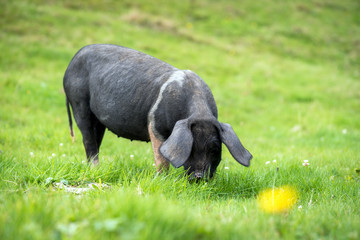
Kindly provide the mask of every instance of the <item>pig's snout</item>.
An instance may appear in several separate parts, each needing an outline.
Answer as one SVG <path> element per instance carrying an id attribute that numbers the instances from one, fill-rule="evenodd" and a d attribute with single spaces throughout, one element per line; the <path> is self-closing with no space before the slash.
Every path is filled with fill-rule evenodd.
<path id="1" fill-rule="evenodd" d="M 193 183 L 197 183 L 204 180 L 207 181 L 207 177 L 205 176 L 204 172 L 200 171 L 194 171 L 194 172 L 190 174 L 189 181 Z"/>
<path id="2" fill-rule="evenodd" d="M 202 172 L 195 172 L 194 175 L 195 180 L 196 179 L 200 179 L 204 177 L 204 173 Z"/>

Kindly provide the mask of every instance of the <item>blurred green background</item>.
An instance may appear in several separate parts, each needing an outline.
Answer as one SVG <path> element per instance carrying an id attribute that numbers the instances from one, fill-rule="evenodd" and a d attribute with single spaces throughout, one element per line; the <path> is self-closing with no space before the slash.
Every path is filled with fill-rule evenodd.
<path id="1" fill-rule="evenodd" d="M 357 170 L 360 166 L 360 2 L 356 0 L 235 1 L 230 0 L 212 1 L 198 0 L 176 1 L 155 0 L 123 1 L 54 1 L 26 0 L 10 1 L 0 0 L 0 211 L 1 239 L 26 238 L 30 239 L 107 237 L 146 238 L 153 236 L 170 239 L 187 237 L 191 239 L 214 238 L 235 239 L 240 236 L 250 238 L 305 238 L 356 239 L 359 235 L 359 175 Z M 244 168 L 235 162 L 225 148 L 216 179 L 208 184 L 190 185 L 179 177 L 179 171 L 172 169 L 168 177 L 155 175 L 150 144 L 119 139 L 111 133 L 107 132 L 101 149 L 100 161 L 104 164 L 98 169 L 91 169 L 81 163 L 85 158 L 80 132 L 75 126 L 77 141 L 73 144 L 69 134 L 62 80 L 66 68 L 72 57 L 81 47 L 95 43 L 109 43 L 129 47 L 149 54 L 182 69 L 190 69 L 202 77 L 212 90 L 218 106 L 220 121 L 230 123 L 246 147 L 254 156 L 250 169 Z M 256 196 L 261 189 L 290 183 L 296 186 L 301 196 L 298 204 L 309 207 L 299 213 L 296 208 L 290 215 L 269 216 L 256 209 Z M 84 195 L 87 204 L 73 215 L 61 208 L 72 209 L 80 208 L 81 204 L 74 195 L 49 191 L 49 177 L 56 181 L 65 180 L 72 186 L 79 187 L 86 183 L 103 181 L 112 186 L 112 191 Z M 139 222 L 151 225 L 156 234 L 152 235 Z M 138 198 L 139 186 L 151 199 Z M 97 214 L 90 211 L 93 205 L 99 204 L 97 199 L 101 199 Z M 176 231 L 176 219 L 183 220 L 180 230 Z M 307 158 L 310 164 L 306 170 L 301 164 Z M 170 206 L 165 216 L 160 206 Z M 151 219 L 156 219 L 161 227 L 157 228 Z M 117 201 L 128 203 L 120 206 L 115 206 Z M 124 219 L 115 218 L 122 213 L 126 214 Z M 52 207 L 54 214 L 42 206 Z M 300 231 L 291 231 L 300 226 Z M 128 220 L 136 223 L 127 225 Z M 134 161 L 128 158 L 134 154 Z M 278 167 L 284 171 L 274 171 Z"/>

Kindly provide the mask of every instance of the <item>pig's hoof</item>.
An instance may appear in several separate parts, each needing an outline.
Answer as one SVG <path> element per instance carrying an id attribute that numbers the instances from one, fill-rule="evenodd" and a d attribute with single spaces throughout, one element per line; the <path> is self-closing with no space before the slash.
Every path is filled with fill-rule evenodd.
<path id="1" fill-rule="evenodd" d="M 165 166 L 161 164 L 157 167 L 157 170 L 156 170 L 158 174 L 166 173 L 167 174 L 169 170 L 169 167 L 167 166 Z"/>
<path id="2" fill-rule="evenodd" d="M 97 159 L 95 159 L 91 161 L 91 167 L 93 168 L 99 166 L 99 160 Z"/>

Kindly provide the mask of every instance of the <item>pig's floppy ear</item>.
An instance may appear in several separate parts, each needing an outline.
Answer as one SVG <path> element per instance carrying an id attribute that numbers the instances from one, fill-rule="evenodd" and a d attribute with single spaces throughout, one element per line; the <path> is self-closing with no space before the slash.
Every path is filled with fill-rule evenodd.
<path id="1" fill-rule="evenodd" d="M 248 150 L 246 150 L 230 125 L 226 123 L 220 123 L 220 128 L 221 126 L 220 133 L 221 141 L 226 145 L 231 154 L 237 162 L 247 167 L 250 165 L 250 161 L 252 158 L 252 156 Z"/>
<path id="2" fill-rule="evenodd" d="M 193 137 L 189 127 L 188 119 L 184 119 L 186 120 L 181 120 L 177 121 L 169 138 L 163 143 L 159 149 L 162 156 L 169 161 L 173 166 L 177 168 L 183 165 L 190 155 L 192 149 L 193 141 Z"/>

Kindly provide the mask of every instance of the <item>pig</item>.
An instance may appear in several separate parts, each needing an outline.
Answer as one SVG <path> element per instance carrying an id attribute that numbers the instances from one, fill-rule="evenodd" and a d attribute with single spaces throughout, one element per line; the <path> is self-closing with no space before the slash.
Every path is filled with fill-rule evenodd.
<path id="1" fill-rule="evenodd" d="M 180 70 L 156 58 L 141 52 L 121 46 L 106 44 L 96 44 L 83 47 L 75 55 L 68 66 L 63 79 L 63 85 L 66 97 L 66 103 L 71 135 L 73 135 L 71 111 L 82 136 L 88 162 L 95 165 L 99 163 L 99 149 L 106 129 L 121 137 L 133 140 L 151 142 L 156 166 L 158 171 L 168 170 L 170 164 L 177 168 L 182 166 L 193 179 L 211 179 L 215 173 L 221 159 L 222 143 L 224 143 L 235 160 L 248 168 L 252 155 L 244 147 L 230 125 L 218 121 L 218 112 L 214 98 L 207 84 L 196 74 L 189 70 Z"/>

